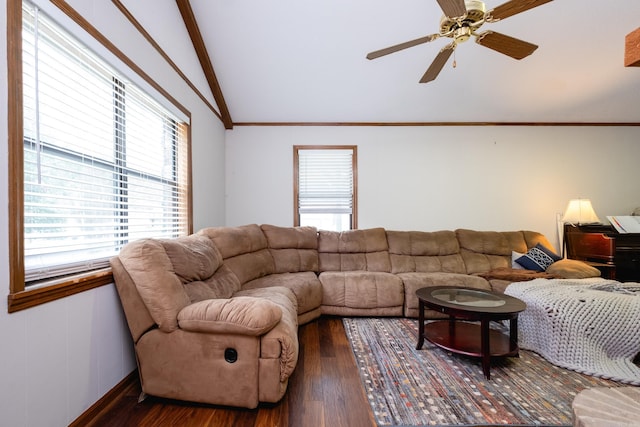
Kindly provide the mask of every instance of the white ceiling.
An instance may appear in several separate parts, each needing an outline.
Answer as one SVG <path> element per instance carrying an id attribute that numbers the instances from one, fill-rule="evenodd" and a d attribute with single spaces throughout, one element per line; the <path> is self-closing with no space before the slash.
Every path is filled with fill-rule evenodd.
<path id="1" fill-rule="evenodd" d="M 233 122 L 640 122 L 640 67 L 623 67 L 625 36 L 640 26 L 640 0 L 589 1 L 585 0 L 556 0 L 496 23 L 484 23 L 482 30 L 490 29 L 539 45 L 533 55 L 518 61 L 481 46 L 470 40 L 456 48 L 457 68 L 452 68 L 453 56 L 435 81 L 422 85 L 418 81 L 440 49 L 450 40 L 440 39 L 370 61 L 364 57 L 369 52 L 437 32 L 442 11 L 435 0 L 191 0 L 191 5 Z M 174 0 L 128 0 L 123 3 L 207 98 L 213 99 Z M 486 0 L 487 11 L 504 2 L 499 0 Z"/>

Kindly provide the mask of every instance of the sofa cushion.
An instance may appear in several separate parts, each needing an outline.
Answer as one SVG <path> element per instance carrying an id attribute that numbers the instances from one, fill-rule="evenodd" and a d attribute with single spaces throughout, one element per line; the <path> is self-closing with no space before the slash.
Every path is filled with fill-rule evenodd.
<path id="1" fill-rule="evenodd" d="M 383 228 L 373 228 L 367 229 L 349 230 L 340 232 L 324 230 L 319 231 L 318 249 L 322 252 L 359 253 L 388 251 L 388 246 L 385 229 Z"/>
<path id="2" fill-rule="evenodd" d="M 269 249 L 274 262 L 274 273 L 302 272 L 306 271 L 317 272 L 319 267 L 318 252 L 314 249 Z"/>
<path id="3" fill-rule="evenodd" d="M 238 255 L 224 260 L 224 262 L 238 278 L 241 284 L 241 285 L 254 279 L 274 273 L 275 269 L 273 258 L 268 249 L 262 249 L 254 252 Z"/>
<path id="4" fill-rule="evenodd" d="M 459 245 L 455 233 L 449 230 L 444 230 L 431 232 L 417 231 L 404 231 L 386 230 L 388 244 L 390 253 L 412 255 L 416 256 L 420 255 L 437 256 L 450 255 L 459 253 Z"/>
<path id="5" fill-rule="evenodd" d="M 250 335 L 256 336 L 261 335 L 272 329 L 280 320 L 282 316 L 282 311 L 279 306 L 272 302 L 263 298 L 241 297 L 237 297 L 229 299 L 211 299 L 192 304 L 182 309 L 178 315 L 179 326 L 183 329 L 196 332 Z"/>
<path id="6" fill-rule="evenodd" d="M 290 318 L 295 322 L 295 326 L 297 329 L 297 299 L 290 289 L 280 286 L 274 286 L 276 287 L 248 289 L 244 289 L 237 292 L 233 297 L 247 297 L 262 298 L 270 301 L 278 305 L 283 312 L 283 321 Z"/>
<path id="7" fill-rule="evenodd" d="M 335 272 L 328 271 L 320 274 L 319 278 L 322 284 L 322 305 L 364 309 L 402 306 L 404 299 L 402 280 L 396 275 L 390 273 L 359 271 Z"/>
<path id="8" fill-rule="evenodd" d="M 532 231 L 524 230 L 521 232 L 524 237 L 526 244 L 527 248 L 531 248 L 538 244 L 540 244 L 552 251 L 555 251 L 554 247 L 551 243 L 546 237 L 546 236 L 538 232 Z"/>
<path id="9" fill-rule="evenodd" d="M 266 288 L 277 286 L 281 286 L 290 289 L 296 297 L 298 308 L 298 314 L 303 314 L 316 309 L 321 306 L 322 298 L 322 287 L 317 275 L 311 271 L 306 272 L 278 273 L 255 279 L 241 286 L 243 290 L 251 289 Z"/>
<path id="10" fill-rule="evenodd" d="M 318 234 L 319 271 L 354 271 L 358 270 L 367 271 L 390 272 L 391 268 L 386 233 L 383 228 L 372 228 L 374 229 L 352 230 L 340 232 L 320 230 Z"/>
<path id="11" fill-rule="evenodd" d="M 491 255 L 510 256 L 512 250 L 525 253 L 528 249 L 523 234 L 519 232 L 475 231 L 477 230 L 458 229 L 456 232 L 460 247 L 476 253 Z"/>
<path id="12" fill-rule="evenodd" d="M 204 236 L 193 235 L 185 237 L 160 241 L 173 267 L 173 271 L 180 279 L 183 284 L 189 282 L 203 280 L 212 276 L 222 263 L 222 257 L 220 253 L 210 240 Z"/>
<path id="13" fill-rule="evenodd" d="M 273 258 L 274 262 L 275 273 L 282 273 L 309 271 L 318 272 L 318 244 L 317 229 L 314 227 L 281 227 L 264 224 L 261 227 L 267 239 L 268 248 Z"/>
<path id="14" fill-rule="evenodd" d="M 267 240 L 259 225 L 252 224 L 238 227 L 211 227 L 200 230 L 197 234 L 206 236 L 211 239 L 222 255 L 225 264 L 236 276 L 242 284 L 259 277 L 273 273 L 275 269 L 273 257 L 267 248 Z"/>
<path id="15" fill-rule="evenodd" d="M 181 238 L 161 241 L 177 275 L 180 279 L 191 302 L 195 302 L 213 298 L 229 298 L 241 287 L 237 278 L 223 262 L 222 255 L 209 238 L 199 235 L 193 235 L 186 238 Z"/>
<path id="16" fill-rule="evenodd" d="M 407 272 L 398 274 L 403 282 L 405 296 L 404 299 L 404 317 L 418 317 L 419 313 L 418 311 L 419 303 L 416 293 L 417 290 L 424 287 L 445 286 L 453 286 L 468 287 L 485 290 L 492 290 L 489 282 L 483 278 L 476 276 L 456 273 L 436 272 Z M 446 318 L 448 316 L 433 310 L 426 310 L 426 318 Z"/>
<path id="17" fill-rule="evenodd" d="M 266 224 L 260 226 L 266 237 L 269 248 L 278 249 L 294 248 L 313 249 L 317 249 L 318 245 L 317 236 L 317 229 L 314 227 L 282 227 Z"/>
<path id="18" fill-rule="evenodd" d="M 510 267 L 512 251 L 524 253 L 537 244 L 541 244 L 547 248 L 553 247 L 543 234 L 530 231 L 507 231 L 503 232 L 491 231 L 479 231 L 463 229 L 457 229 L 456 234 L 461 249 L 461 254 L 465 264 L 466 273 L 470 274 L 492 270 L 498 268 Z"/>
<path id="19" fill-rule="evenodd" d="M 219 250 L 224 260 L 239 255 L 256 251 L 267 248 L 267 241 L 260 227 L 255 224 L 233 227 L 212 227 L 204 228 L 197 232 L 198 235 L 203 235 L 211 239 Z"/>
<path id="20" fill-rule="evenodd" d="M 487 271 L 498 268 L 508 267 L 510 263 L 511 251 L 515 250 L 523 253 L 527 251 L 526 243 L 523 235 L 519 233 L 514 236 L 503 233 L 491 231 L 480 231 L 461 229 L 457 229 L 456 233 L 461 249 L 461 254 L 464 260 L 466 273 L 470 274 Z"/>
<path id="21" fill-rule="evenodd" d="M 203 281 L 196 281 L 183 284 L 185 289 L 192 303 L 213 298 L 229 298 L 235 294 L 241 287 L 239 280 L 235 274 L 231 271 L 227 265 L 222 264 L 210 278 Z"/>
<path id="22" fill-rule="evenodd" d="M 465 268 L 456 236 L 453 231 L 438 231 L 432 232 L 410 231 L 396 231 L 386 230 L 388 241 L 392 273 L 409 272 L 433 272 L 440 271 L 458 273 L 465 273 Z"/>
<path id="23" fill-rule="evenodd" d="M 515 261 L 527 269 L 541 272 L 546 270 L 553 263 L 561 259 L 561 257 L 557 255 L 552 251 L 546 248 L 542 244 L 537 244 L 536 246 L 530 249 L 521 257 Z"/>

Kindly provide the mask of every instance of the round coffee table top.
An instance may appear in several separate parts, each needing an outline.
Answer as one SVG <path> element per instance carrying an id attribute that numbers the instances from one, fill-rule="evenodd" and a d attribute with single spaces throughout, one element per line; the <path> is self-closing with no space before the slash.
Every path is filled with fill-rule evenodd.
<path id="1" fill-rule="evenodd" d="M 504 314 L 521 312 L 526 308 L 526 304 L 522 301 L 514 297 L 499 293 L 486 290 L 471 288 L 450 286 L 423 287 L 416 291 L 416 296 L 432 308 L 438 309 L 442 308 L 468 312 Z"/>

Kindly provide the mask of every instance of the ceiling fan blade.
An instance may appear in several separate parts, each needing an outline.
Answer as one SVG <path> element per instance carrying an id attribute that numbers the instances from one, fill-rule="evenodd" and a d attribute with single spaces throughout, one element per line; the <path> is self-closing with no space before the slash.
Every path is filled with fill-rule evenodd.
<path id="1" fill-rule="evenodd" d="M 404 49 L 412 47 L 429 42 L 434 40 L 440 36 L 439 34 L 433 34 L 413 40 L 402 43 L 382 49 L 367 54 L 366 58 L 370 60 L 396 52 Z"/>
<path id="2" fill-rule="evenodd" d="M 467 12 L 464 0 L 437 0 L 441 8 L 446 16 L 450 18 L 460 17 L 466 14 Z"/>
<path id="3" fill-rule="evenodd" d="M 538 46 L 500 33 L 491 31 L 487 31 L 477 35 L 476 42 L 481 45 L 518 60 L 522 59 L 532 54 L 538 47 Z"/>
<path id="4" fill-rule="evenodd" d="M 444 66 L 453 52 L 455 48 L 455 42 L 443 47 L 433 61 L 430 66 L 420 80 L 420 83 L 426 83 L 432 81 L 437 77 Z"/>
<path id="5" fill-rule="evenodd" d="M 487 22 L 493 22 L 507 18 L 514 15 L 528 10 L 542 5 L 553 0 L 511 0 L 502 4 L 487 12 L 486 17 Z"/>

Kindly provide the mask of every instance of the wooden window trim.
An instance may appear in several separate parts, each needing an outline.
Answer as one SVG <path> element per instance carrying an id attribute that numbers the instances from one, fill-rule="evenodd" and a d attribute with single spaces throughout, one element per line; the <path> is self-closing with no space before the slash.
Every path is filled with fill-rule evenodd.
<path id="1" fill-rule="evenodd" d="M 32 285 L 36 288 L 10 293 L 8 297 L 8 312 L 10 313 L 22 310 L 79 293 L 98 287 L 113 283 L 113 276 L 110 268 L 108 268 L 68 277 L 62 279 L 45 281 L 42 285 Z M 24 288 L 24 279 L 22 281 L 23 286 Z"/>
<path id="2" fill-rule="evenodd" d="M 293 148 L 294 163 L 293 170 L 293 194 L 294 198 L 293 205 L 293 213 L 294 219 L 293 223 L 295 227 L 300 225 L 298 210 L 299 184 L 299 150 L 325 150 L 334 149 L 332 150 L 347 149 L 352 150 L 353 191 L 353 202 L 351 220 L 351 229 L 357 229 L 357 225 L 358 211 L 357 207 L 358 203 L 358 183 L 357 178 L 358 174 L 357 165 L 357 145 L 294 145 Z"/>
<path id="3" fill-rule="evenodd" d="M 110 268 L 102 269 L 34 284 L 30 289 L 25 289 L 24 242 L 24 213 L 23 124 L 22 57 L 22 0 L 7 0 L 7 35 L 8 131 L 8 175 L 9 222 L 8 226 L 9 262 L 9 294 L 7 298 L 8 312 L 12 313 L 102 286 L 113 283 L 113 276 Z M 147 82 L 157 90 L 185 114 L 190 117 L 191 113 L 167 92 L 78 13 L 63 0 L 50 0 L 61 10 Z M 187 216 L 189 233 L 193 232 L 193 212 L 191 156 L 191 125 L 186 125 L 188 158 L 188 212 Z"/>

